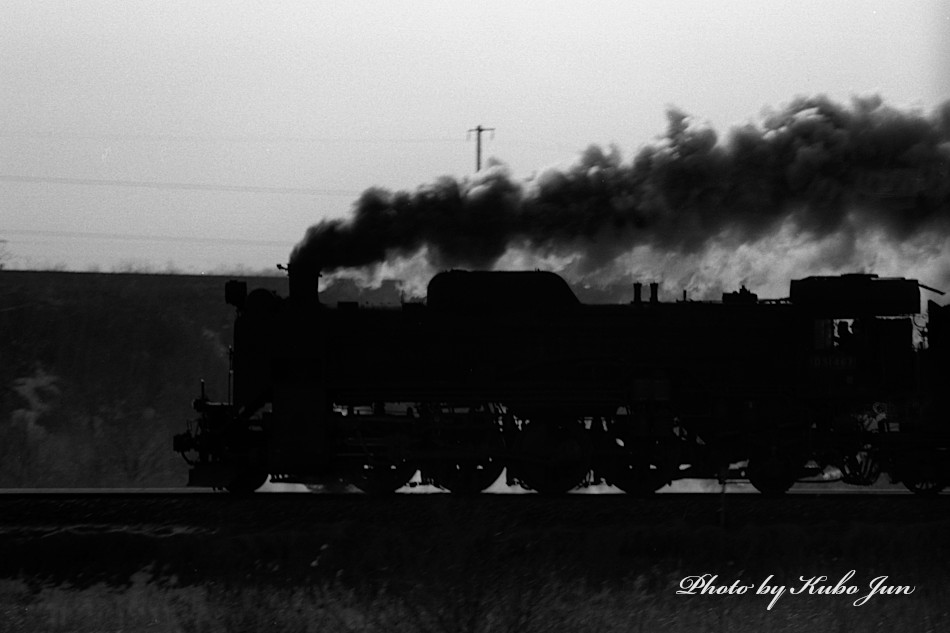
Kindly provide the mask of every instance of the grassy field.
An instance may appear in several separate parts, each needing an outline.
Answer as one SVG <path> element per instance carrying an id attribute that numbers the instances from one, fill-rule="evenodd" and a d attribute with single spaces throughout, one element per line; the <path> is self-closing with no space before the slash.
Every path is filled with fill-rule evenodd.
<path id="1" fill-rule="evenodd" d="M 909 597 L 894 603 L 855 608 L 841 600 L 807 597 L 784 609 L 765 610 L 760 600 L 713 600 L 685 602 L 646 591 L 636 581 L 615 587 L 595 587 L 536 576 L 475 591 L 410 596 L 382 593 L 367 597 L 337 585 L 278 588 L 243 587 L 161 588 L 142 582 L 120 591 L 99 587 L 78 591 L 47 589 L 35 595 L 16 583 L 0 589 L 2 614 L 9 631 L 146 631 L 221 632 L 274 630 L 281 631 L 427 631 L 453 633 L 484 631 L 588 631 L 592 633 L 642 631 L 869 631 L 944 631 L 948 618 L 932 605 L 934 598 Z"/>
<path id="2" fill-rule="evenodd" d="M 315 525 L 139 533 L 123 530 L 102 534 L 91 528 L 5 535 L 0 541 L 5 572 L 0 583 L 0 616 L 9 631 L 353 631 L 455 632 L 460 631 L 938 631 L 950 626 L 947 521 L 872 524 L 833 520 L 805 525 L 760 523 L 722 527 L 712 524 L 617 525 L 510 524 L 501 517 L 488 521 L 460 511 L 450 518 L 412 529 L 410 518 L 370 524 L 336 520 Z M 743 595 L 676 595 L 686 576 L 718 574 L 717 585 L 768 583 L 800 588 L 803 577 L 826 575 L 831 586 L 853 568 L 856 595 L 784 595 L 768 610 L 771 597 L 749 592 Z M 870 580 L 888 575 L 887 584 L 915 587 L 911 595 L 876 595 L 861 607 L 851 603 L 867 594 Z"/>

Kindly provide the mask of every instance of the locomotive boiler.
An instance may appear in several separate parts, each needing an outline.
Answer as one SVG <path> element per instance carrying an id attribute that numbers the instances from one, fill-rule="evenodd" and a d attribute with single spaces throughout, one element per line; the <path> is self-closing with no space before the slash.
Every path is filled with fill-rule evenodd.
<path id="1" fill-rule="evenodd" d="M 882 473 L 920 494 L 938 493 L 948 480 L 950 436 L 941 396 L 950 374 L 950 311 L 930 301 L 928 327 L 919 326 L 920 292 L 917 281 L 860 274 L 793 280 L 787 298 L 761 299 L 744 288 L 714 301 L 659 301 L 657 284 L 635 286 L 633 302 L 600 306 L 581 303 L 563 278 L 549 272 L 444 271 L 431 279 L 425 301 L 378 309 L 344 301 L 333 306 L 320 302 L 315 276 L 291 269 L 289 297 L 230 280 L 224 299 L 236 309 L 228 401 L 212 402 L 204 393 L 193 403 L 199 417 L 173 443 L 190 463 L 189 484 L 249 493 L 270 480 L 314 484 L 348 482 L 370 493 L 394 492 L 414 477 L 455 493 L 477 493 L 506 475 L 508 483 L 543 493 L 557 493 L 604 481 L 632 494 L 648 494 L 679 478 L 747 479 L 762 493 L 781 494 L 802 479 L 835 477 L 854 485 L 872 485 Z"/>

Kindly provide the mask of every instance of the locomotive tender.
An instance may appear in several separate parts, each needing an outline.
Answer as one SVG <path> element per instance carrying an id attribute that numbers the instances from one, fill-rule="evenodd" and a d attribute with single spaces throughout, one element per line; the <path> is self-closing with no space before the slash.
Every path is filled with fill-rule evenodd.
<path id="1" fill-rule="evenodd" d="M 423 481 L 457 493 L 477 493 L 493 484 L 506 471 L 508 482 L 546 494 L 605 481 L 633 494 L 648 494 L 680 478 L 748 479 L 762 493 L 781 494 L 801 479 L 838 477 L 849 484 L 870 485 L 884 472 L 916 493 L 937 493 L 946 485 L 950 471 L 950 431 L 940 397 L 950 375 L 950 309 L 929 301 L 929 327 L 919 329 L 920 293 L 917 281 L 860 274 L 793 280 L 788 298 L 764 301 L 745 289 L 723 295 L 722 301 L 659 301 L 654 283 L 646 300 L 638 283 L 630 304 L 583 305 L 563 279 L 551 272 L 442 272 L 430 280 L 426 302 L 374 309 L 343 301 L 332 307 L 319 302 L 316 277 L 290 268 L 289 298 L 233 280 L 226 284 L 226 301 L 236 308 L 229 401 L 212 403 L 203 392 L 193 405 L 200 417 L 173 444 L 190 464 L 189 484 L 250 493 L 267 480 L 316 484 L 346 481 L 370 493 L 393 492 L 420 472 Z"/>

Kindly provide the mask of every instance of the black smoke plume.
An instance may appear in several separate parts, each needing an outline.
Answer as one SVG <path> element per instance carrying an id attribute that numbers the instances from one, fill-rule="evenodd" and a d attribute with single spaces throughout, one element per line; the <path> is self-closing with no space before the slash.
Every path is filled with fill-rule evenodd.
<path id="1" fill-rule="evenodd" d="M 512 247 L 544 255 L 575 255 L 579 267 L 588 273 L 601 269 L 635 247 L 646 245 L 662 253 L 697 254 L 713 243 L 739 245 L 755 242 L 792 221 L 796 232 L 818 240 L 837 233 L 867 228 L 885 232 L 892 240 L 901 241 L 925 233 L 950 234 L 950 101 L 930 113 L 890 108 L 878 97 L 853 98 L 849 107 L 820 96 L 798 98 L 780 110 L 764 113 L 761 122 L 733 129 L 725 140 L 678 109 L 669 109 L 666 135 L 641 149 L 630 162 L 624 162 L 616 148 L 589 147 L 572 167 L 561 171 L 550 170 L 519 183 L 499 164 L 462 181 L 447 176 L 414 192 L 368 189 L 357 201 L 351 219 L 324 221 L 310 228 L 291 254 L 291 268 L 309 274 L 347 269 L 367 269 L 397 257 L 409 257 L 423 250 L 432 268 L 491 268 Z"/>

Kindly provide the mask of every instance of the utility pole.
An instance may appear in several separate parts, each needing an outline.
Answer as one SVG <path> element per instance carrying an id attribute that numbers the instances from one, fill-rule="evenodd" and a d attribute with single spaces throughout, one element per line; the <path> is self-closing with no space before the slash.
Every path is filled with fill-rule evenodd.
<path id="1" fill-rule="evenodd" d="M 476 132 L 476 171 L 480 171 L 481 167 L 481 133 L 488 131 L 494 132 L 495 128 L 486 128 L 479 125 L 474 128 L 469 130 L 469 136 L 472 132 Z"/>

